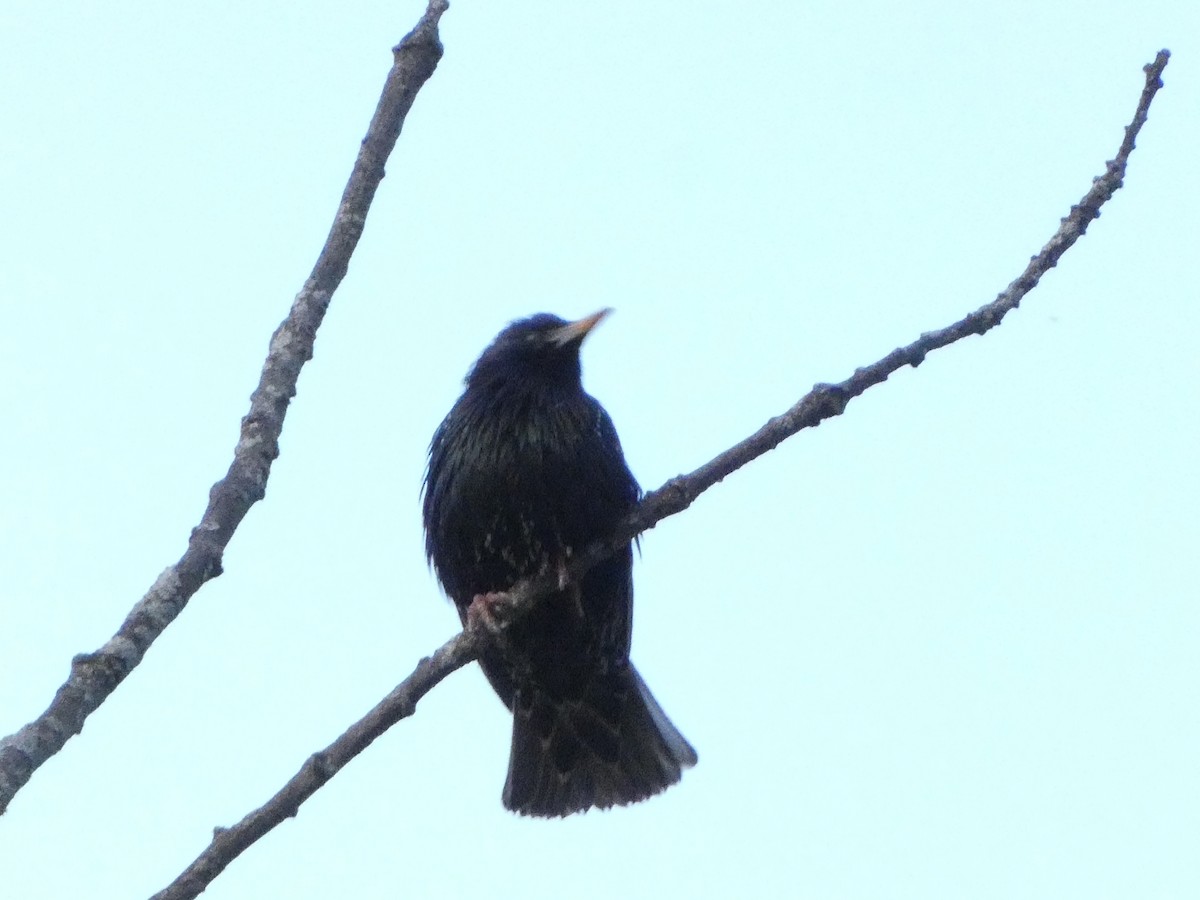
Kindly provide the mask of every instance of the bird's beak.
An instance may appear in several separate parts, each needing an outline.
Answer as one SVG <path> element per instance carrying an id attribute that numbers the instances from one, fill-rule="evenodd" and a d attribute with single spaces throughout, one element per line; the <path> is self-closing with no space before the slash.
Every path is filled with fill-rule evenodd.
<path id="1" fill-rule="evenodd" d="M 603 308 L 595 313 L 560 327 L 551 333 L 551 339 L 557 346 L 565 346 L 569 344 L 581 342 L 600 322 L 612 312 L 612 308 Z"/>

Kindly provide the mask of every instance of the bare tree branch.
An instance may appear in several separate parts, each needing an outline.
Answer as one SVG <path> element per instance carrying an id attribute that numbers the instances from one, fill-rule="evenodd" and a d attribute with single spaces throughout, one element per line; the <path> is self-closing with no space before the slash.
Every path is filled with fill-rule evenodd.
<path id="1" fill-rule="evenodd" d="M 315 335 L 362 234 L 370 205 L 385 173 L 384 167 L 418 91 L 433 73 L 443 53 L 436 25 L 448 6 L 447 0 L 431 0 L 418 25 L 393 49 L 394 62 L 340 202 L 331 230 L 310 276 L 274 335 L 227 474 L 211 488 L 207 508 L 199 525 L 192 531 L 184 556 L 160 575 L 110 640 L 96 652 L 74 657 L 70 674 L 43 715 L 0 742 L 0 815 L 34 771 L 81 731 L 85 721 L 140 662 L 145 653 L 204 583 L 220 574 L 223 552 L 250 507 L 263 497 L 272 462 L 277 458 L 284 418 L 303 365 L 312 357 Z"/>
<path id="2" fill-rule="evenodd" d="M 1156 92 L 1162 87 L 1161 76 L 1171 54 L 1164 49 L 1144 69 L 1147 78 L 1135 114 L 1117 154 L 1039 253 L 1032 257 L 1024 272 L 992 301 L 946 328 L 926 333 L 837 384 L 819 384 L 786 412 L 766 423 L 759 431 L 689 474 L 676 477 L 647 495 L 607 542 L 597 542 L 571 561 L 566 575 L 577 581 L 596 563 L 660 521 L 687 508 L 701 493 L 796 433 L 842 413 L 850 401 L 905 366 L 918 366 L 929 352 L 973 334 L 983 334 L 996 327 L 1083 234 L 1104 203 L 1122 186 L 1127 163 Z M 298 813 L 300 805 L 393 725 L 414 714 L 417 702 L 452 672 L 476 659 L 487 642 L 504 639 L 504 631 L 545 597 L 562 588 L 558 570 L 516 584 L 500 607 L 492 605 L 500 620 L 498 634 L 489 634 L 479 622 L 472 623 L 424 660 L 388 696 L 325 749 L 310 756 L 301 768 L 268 802 L 229 828 L 216 828 L 212 842 L 178 878 L 150 900 L 183 900 L 196 897 L 244 850 L 278 824 Z"/>

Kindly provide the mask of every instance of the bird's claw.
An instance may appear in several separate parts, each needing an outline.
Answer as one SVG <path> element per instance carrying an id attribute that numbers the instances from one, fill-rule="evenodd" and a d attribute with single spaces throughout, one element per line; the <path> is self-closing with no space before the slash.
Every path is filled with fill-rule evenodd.
<path id="1" fill-rule="evenodd" d="M 489 592 L 475 595 L 467 609 L 466 617 L 468 627 L 482 627 L 493 635 L 499 635 L 503 629 L 503 615 L 510 596 L 504 592 Z"/>

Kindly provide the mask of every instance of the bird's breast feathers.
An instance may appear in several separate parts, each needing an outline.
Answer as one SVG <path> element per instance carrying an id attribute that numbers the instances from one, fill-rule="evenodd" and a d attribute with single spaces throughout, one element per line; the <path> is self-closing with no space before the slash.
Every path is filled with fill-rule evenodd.
<path id="1" fill-rule="evenodd" d="M 437 510 L 436 521 L 429 522 L 431 559 L 442 576 L 451 571 L 472 571 L 477 584 L 446 586 L 453 594 L 507 589 L 514 582 L 565 560 L 577 549 L 607 534 L 637 500 L 638 488 L 621 455 L 613 426 L 597 402 L 584 395 L 585 403 L 471 404 L 448 417 L 432 446 L 427 494 L 428 508 Z"/>

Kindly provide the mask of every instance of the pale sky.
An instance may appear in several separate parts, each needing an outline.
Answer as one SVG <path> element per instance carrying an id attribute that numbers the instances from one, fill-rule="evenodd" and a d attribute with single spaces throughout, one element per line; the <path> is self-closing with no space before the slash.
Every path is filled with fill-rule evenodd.
<path id="1" fill-rule="evenodd" d="M 805 394 L 986 303 L 1016 277 L 1116 152 L 1156 50 L 1174 52 L 1125 183 L 1086 236 L 998 330 L 936 353 L 734 476 L 646 536 L 636 569 L 635 663 L 701 759 L 670 792 L 635 807 L 556 821 L 524 821 L 501 808 L 510 720 L 475 666 L 458 673 L 212 884 L 204 898 L 453 897 L 521 898 L 1184 898 L 1200 896 L 1200 591 L 1196 588 L 1199 426 L 1196 210 L 1200 208 L 1200 6 L 1193 2 L 506 4 L 457 1 L 441 21 L 446 55 L 409 116 L 358 249 L 302 376 L 267 492 L 231 541 L 222 577 L 204 587 L 129 678 L 0 816 L 0 898 L 130 900 L 161 890 L 226 826 L 257 806 L 455 631 L 458 622 L 424 563 L 418 496 L 427 443 L 479 351 L 508 320 L 543 310 L 570 317 L 616 307 L 584 347 L 584 383 L 615 419 L 632 469 L 647 489 L 708 460 Z M 95 651 L 184 547 L 214 481 L 224 474 L 269 341 L 320 249 L 398 41 L 420 17 L 423 3 L 14 3 L 0 13 L 0 256 L 5 277 L 0 353 L 0 572 L 0 735 L 15 731 L 47 706 L 76 653 Z"/>

